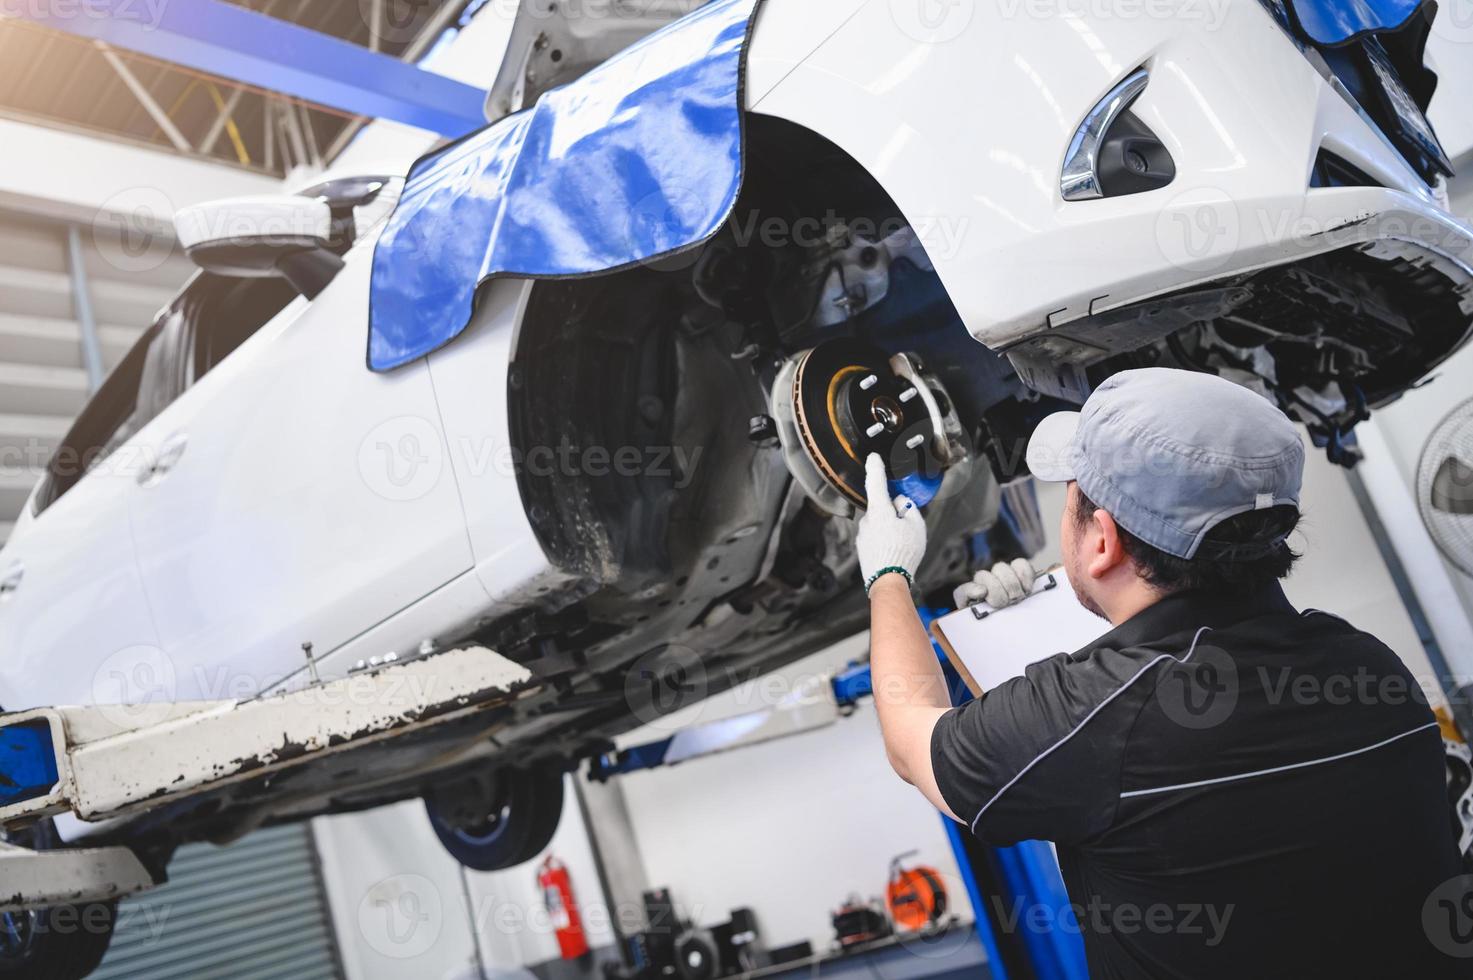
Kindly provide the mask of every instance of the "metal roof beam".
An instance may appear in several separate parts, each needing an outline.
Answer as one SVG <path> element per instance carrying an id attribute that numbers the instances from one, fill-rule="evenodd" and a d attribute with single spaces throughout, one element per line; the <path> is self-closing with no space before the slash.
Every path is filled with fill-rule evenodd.
<path id="1" fill-rule="evenodd" d="M 192 146 L 168 114 L 158 103 L 147 88 L 137 78 L 117 54 L 105 43 L 97 42 L 97 47 L 104 58 L 153 120 L 166 135 L 178 151 L 185 153 L 192 153 Z"/>
<path id="2" fill-rule="evenodd" d="M 1 13 L 263 89 L 353 114 L 393 120 L 447 136 L 460 136 L 484 125 L 484 91 L 342 40 L 218 0 L 92 0 L 80 5 L 70 0 L 44 0 L 40 3 L 0 4 Z"/>

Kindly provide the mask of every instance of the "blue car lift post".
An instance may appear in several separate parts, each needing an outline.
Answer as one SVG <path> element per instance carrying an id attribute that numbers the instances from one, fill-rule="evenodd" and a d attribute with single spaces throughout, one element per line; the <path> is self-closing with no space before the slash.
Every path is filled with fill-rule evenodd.
<path id="1" fill-rule="evenodd" d="M 951 818 L 940 816 L 976 917 L 976 930 L 987 955 L 992 980 L 1088 980 L 1081 934 L 1049 843 L 1029 840 L 1009 847 L 991 847 L 975 839 Z M 616 776 L 662 767 L 817 727 L 804 722 L 760 725 L 756 713 L 695 726 L 660 740 L 629 747 L 592 759 L 588 777 L 600 783 Z M 862 700 L 874 694 L 870 666 L 856 662 L 828 680 L 833 706 L 846 715 Z M 972 697 L 940 650 L 935 648 L 957 705 Z M 926 627 L 948 609 L 920 609 Z M 1018 942 L 1005 946 L 997 941 L 999 932 L 1016 935 Z"/>

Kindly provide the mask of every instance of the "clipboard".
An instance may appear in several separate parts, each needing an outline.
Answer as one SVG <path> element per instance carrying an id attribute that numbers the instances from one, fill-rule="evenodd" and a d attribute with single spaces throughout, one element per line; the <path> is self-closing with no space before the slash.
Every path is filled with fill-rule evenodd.
<path id="1" fill-rule="evenodd" d="M 996 611 L 984 603 L 960 609 L 932 621 L 931 634 L 974 697 L 1024 672 L 1027 666 L 1057 654 L 1081 649 L 1111 629 L 1109 624 L 1083 607 L 1069 587 L 1061 568 L 1057 566 L 1038 576 L 1029 597 L 1016 604 Z"/>

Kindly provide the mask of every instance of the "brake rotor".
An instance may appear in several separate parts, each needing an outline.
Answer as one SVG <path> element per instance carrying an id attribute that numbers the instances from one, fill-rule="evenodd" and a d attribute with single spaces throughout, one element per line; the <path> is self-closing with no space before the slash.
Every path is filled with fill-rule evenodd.
<path id="1" fill-rule="evenodd" d="M 877 347 L 852 339 L 827 341 L 801 355 L 792 384 L 793 419 L 804 449 L 822 478 L 860 508 L 866 504 L 864 460 L 873 452 L 886 461 L 891 493 L 907 493 L 919 506 L 929 502 L 939 485 L 941 466 L 934 453 L 936 434 L 923 400 L 913 384 L 893 371 L 889 357 Z"/>

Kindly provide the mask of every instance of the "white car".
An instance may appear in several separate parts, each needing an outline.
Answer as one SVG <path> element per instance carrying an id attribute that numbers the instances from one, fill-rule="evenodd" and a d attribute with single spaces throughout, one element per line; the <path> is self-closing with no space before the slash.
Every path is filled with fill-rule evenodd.
<path id="1" fill-rule="evenodd" d="M 122 841 L 162 859 L 182 839 L 224 839 L 262 823 L 425 796 L 446 846 L 473 867 L 507 867 L 536 853 L 553 832 L 566 769 L 643 720 L 862 630 L 866 609 L 851 545 L 866 452 L 883 452 L 899 485 L 924 502 L 932 547 L 916 588 L 940 601 L 977 566 L 1039 546 L 1021 450 L 1035 422 L 1120 368 L 1155 363 L 1220 373 L 1261 391 L 1301 419 L 1334 459 L 1352 463 L 1354 423 L 1415 383 L 1466 339 L 1473 316 L 1473 242 L 1445 205 L 1446 161 L 1423 115 L 1431 84 L 1419 61 L 1425 24 L 1361 23 L 1324 38 L 1319 2 L 1186 5 L 1174 17 L 1030 16 L 1030 5 L 716 0 L 615 54 L 669 17 L 571 19 L 526 6 L 487 107 L 493 126 L 422 158 L 410 174 L 337 177 L 294 198 L 224 202 L 180 215 L 180 237 L 202 267 L 83 410 L 0 555 L 0 703 L 5 707 L 247 697 L 474 640 L 531 668 L 537 688 L 477 730 L 378 748 L 371 775 L 340 760 L 271 786 L 246 781 L 156 815 L 99 828 L 59 822 L 62 837 Z M 473 764 L 444 765 L 455 744 L 483 744 Z"/>

